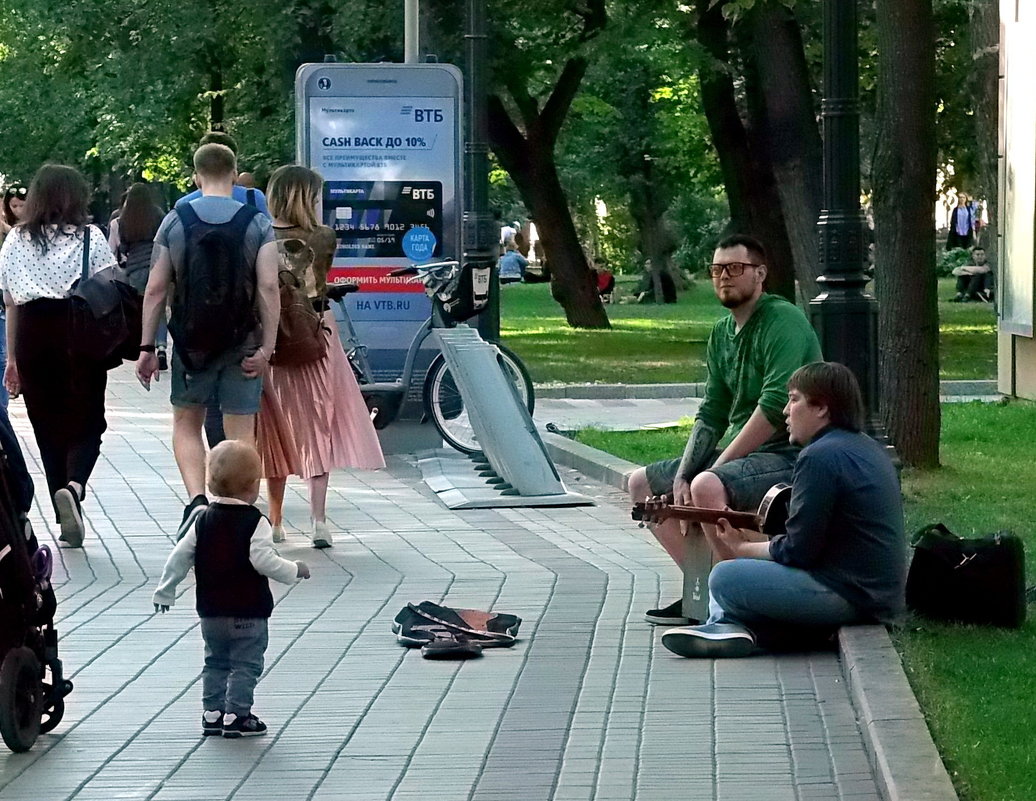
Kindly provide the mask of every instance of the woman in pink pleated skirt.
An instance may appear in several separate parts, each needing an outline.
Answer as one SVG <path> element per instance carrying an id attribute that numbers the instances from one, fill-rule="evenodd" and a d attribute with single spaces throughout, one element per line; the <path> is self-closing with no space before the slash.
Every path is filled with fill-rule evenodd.
<path id="1" fill-rule="evenodd" d="M 326 520 L 326 499 L 330 470 L 345 467 L 372 469 L 384 467 L 384 458 L 364 400 L 340 342 L 337 326 L 324 296 L 327 276 L 336 247 L 335 232 L 318 222 L 316 209 L 322 188 L 322 177 L 308 168 L 292 165 L 279 168 L 271 177 L 266 194 L 284 267 L 294 267 L 297 275 L 304 275 L 306 295 L 322 310 L 328 352 L 323 359 L 295 366 L 270 364 L 266 373 L 257 426 L 257 440 L 268 488 L 269 512 L 276 542 L 284 541 L 283 502 L 287 478 L 290 474 L 308 479 L 312 544 L 319 548 L 329 547 L 334 540 Z"/>

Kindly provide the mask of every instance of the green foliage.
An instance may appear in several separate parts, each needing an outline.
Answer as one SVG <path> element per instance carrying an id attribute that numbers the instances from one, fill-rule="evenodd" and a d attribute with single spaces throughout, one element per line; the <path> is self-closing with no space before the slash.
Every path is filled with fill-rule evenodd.
<path id="1" fill-rule="evenodd" d="M 674 260 L 678 268 L 693 273 L 704 273 L 704 266 L 711 261 L 715 246 L 728 220 L 726 203 L 720 193 L 709 195 L 700 195 L 688 192 L 681 194 L 674 205 L 672 212 L 673 224 L 681 244 L 674 255 Z"/>
<path id="2" fill-rule="evenodd" d="M 961 266 L 970 262 L 971 258 L 969 250 L 964 248 L 954 248 L 949 250 L 945 250 L 939 253 L 937 257 L 936 270 L 937 275 L 941 277 L 946 277 L 952 275 L 952 271 Z"/>

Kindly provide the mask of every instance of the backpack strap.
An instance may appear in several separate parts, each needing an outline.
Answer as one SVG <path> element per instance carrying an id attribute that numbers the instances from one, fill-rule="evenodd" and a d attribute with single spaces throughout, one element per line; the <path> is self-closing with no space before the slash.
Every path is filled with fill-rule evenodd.
<path id="1" fill-rule="evenodd" d="M 88 277 L 88 272 L 90 257 L 90 225 L 88 224 L 84 230 L 84 238 L 83 253 L 81 275 L 81 281 L 85 282 Z"/>
<path id="2" fill-rule="evenodd" d="M 246 193 L 247 205 L 253 206 L 253 207 L 257 206 L 255 199 L 255 188 L 249 188 Z"/>
<path id="3" fill-rule="evenodd" d="M 182 225 L 185 231 L 190 227 L 200 222 L 200 218 L 191 206 L 190 202 L 179 203 L 174 207 L 180 219 Z"/>

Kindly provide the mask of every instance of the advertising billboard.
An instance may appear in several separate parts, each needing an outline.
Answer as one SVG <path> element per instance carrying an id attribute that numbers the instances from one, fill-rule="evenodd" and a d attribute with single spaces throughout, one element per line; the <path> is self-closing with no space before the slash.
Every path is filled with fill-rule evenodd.
<path id="1" fill-rule="evenodd" d="M 338 241 L 329 282 L 356 282 L 361 289 L 347 298 L 350 316 L 368 350 L 368 356 L 378 381 L 398 378 L 412 335 L 430 315 L 430 302 L 413 278 L 389 276 L 390 271 L 415 263 L 461 258 L 462 78 L 456 66 L 437 64 L 304 64 L 296 76 L 297 160 L 319 172 L 325 180 L 321 214 L 324 223 L 336 231 Z"/>

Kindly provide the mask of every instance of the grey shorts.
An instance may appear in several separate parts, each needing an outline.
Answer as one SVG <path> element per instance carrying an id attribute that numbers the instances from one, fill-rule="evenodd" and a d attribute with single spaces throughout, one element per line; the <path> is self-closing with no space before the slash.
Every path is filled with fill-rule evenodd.
<path id="1" fill-rule="evenodd" d="M 741 511 L 756 511 L 765 494 L 774 484 L 791 481 L 793 466 L 799 452 L 795 447 L 778 451 L 756 451 L 742 458 L 702 471 L 714 473 L 723 484 L 728 494 L 730 508 Z M 646 475 L 652 495 L 671 495 L 674 480 L 681 460 L 677 458 L 655 462 L 646 466 Z M 710 465 L 719 455 L 718 450 L 710 460 Z"/>
<path id="2" fill-rule="evenodd" d="M 249 378 L 243 374 L 240 363 L 244 355 L 237 349 L 218 358 L 204 370 L 187 372 L 174 347 L 171 362 L 171 404 L 176 407 L 206 406 L 216 403 L 224 414 L 249 415 L 258 413 L 262 386 L 262 377 Z"/>

